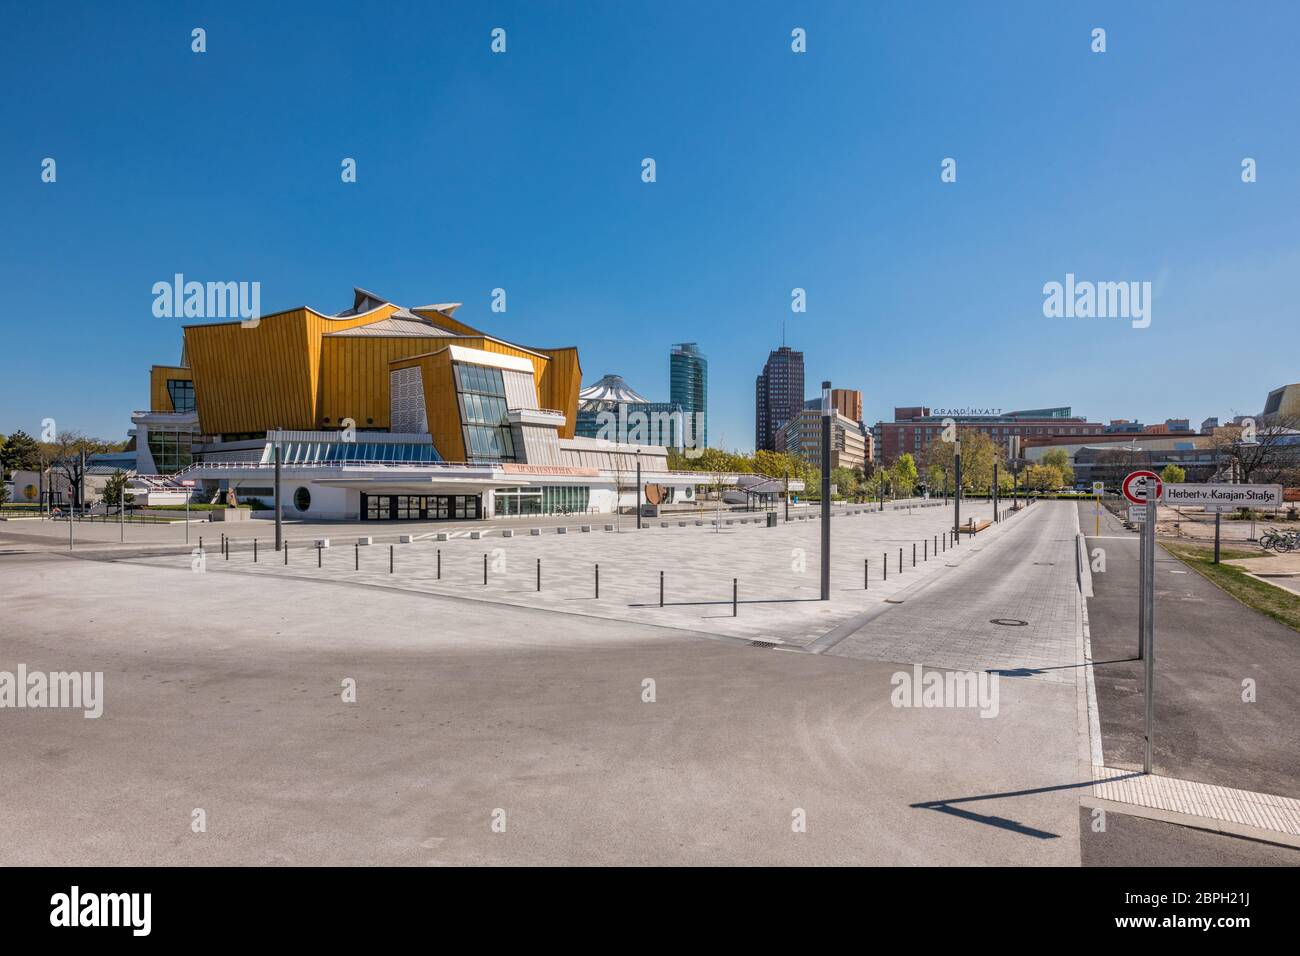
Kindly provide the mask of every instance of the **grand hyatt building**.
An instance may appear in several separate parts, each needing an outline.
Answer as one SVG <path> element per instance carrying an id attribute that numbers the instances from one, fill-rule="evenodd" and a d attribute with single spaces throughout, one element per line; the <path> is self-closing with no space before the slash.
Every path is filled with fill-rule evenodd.
<path id="1" fill-rule="evenodd" d="M 667 500 L 691 500 L 698 475 L 669 473 L 665 449 L 574 436 L 582 374 L 576 348 L 533 348 L 497 339 L 454 318 L 459 302 L 404 308 L 357 288 L 352 307 L 331 316 L 303 306 L 257 319 L 186 326 L 180 364 L 151 368 L 150 410 L 134 414 L 137 486 L 192 488 L 195 500 L 216 501 L 233 491 L 238 499 L 273 503 L 276 448 L 281 460 L 284 514 L 288 517 L 376 520 L 453 520 L 517 514 L 610 512 L 638 501 L 635 474 L 639 460 L 643 481 L 660 484 Z"/>

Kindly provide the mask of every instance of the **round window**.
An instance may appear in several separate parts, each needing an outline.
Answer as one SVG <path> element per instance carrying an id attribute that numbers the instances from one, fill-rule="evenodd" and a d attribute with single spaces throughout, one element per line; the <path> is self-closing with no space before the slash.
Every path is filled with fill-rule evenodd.
<path id="1" fill-rule="evenodd" d="M 311 497 L 310 493 L 306 487 L 299 487 L 294 494 L 294 504 L 297 510 L 301 512 L 305 512 L 309 509 L 311 502 Z"/>

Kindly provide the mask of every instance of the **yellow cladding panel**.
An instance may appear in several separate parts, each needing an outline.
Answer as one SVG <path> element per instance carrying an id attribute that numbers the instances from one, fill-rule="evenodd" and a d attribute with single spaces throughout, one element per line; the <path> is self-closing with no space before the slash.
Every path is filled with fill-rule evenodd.
<path id="1" fill-rule="evenodd" d="M 326 332 L 350 328 L 388 317 L 397 307 L 387 305 L 362 316 L 334 320 L 303 308 L 261 317 L 257 325 L 245 327 L 238 322 L 189 326 L 184 329 L 186 354 L 195 381 L 196 403 L 202 431 L 209 434 L 261 432 L 274 427 L 303 430 L 316 428 L 322 334 Z"/>
<path id="2" fill-rule="evenodd" d="M 167 380 L 192 380 L 192 373 L 188 367 L 155 365 L 151 367 L 150 398 L 149 411 L 175 411 L 172 400 L 167 388 Z"/>
<path id="3" fill-rule="evenodd" d="M 322 344 L 322 350 L 317 427 L 335 427 L 343 418 L 351 418 L 359 428 L 390 428 L 390 369 L 393 362 L 442 348 L 452 339 L 409 336 L 359 337 L 325 337 Z"/>
<path id="4" fill-rule="evenodd" d="M 541 406 L 561 411 L 565 414 L 566 424 L 558 431 L 561 438 L 574 438 L 582 376 L 577 349 L 573 346 L 555 349 L 537 349 L 550 359 L 538 378 Z"/>
<path id="5" fill-rule="evenodd" d="M 450 350 L 444 346 L 441 351 L 393 362 L 389 369 L 393 370 L 414 366 L 420 367 L 427 422 L 432 442 L 443 460 L 456 462 L 466 460 L 463 429 L 461 423 L 450 354 Z"/>

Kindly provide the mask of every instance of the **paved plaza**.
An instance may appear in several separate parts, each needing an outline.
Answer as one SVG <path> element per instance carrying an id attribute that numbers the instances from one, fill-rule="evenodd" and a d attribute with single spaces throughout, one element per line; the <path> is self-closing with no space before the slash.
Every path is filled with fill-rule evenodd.
<path id="1" fill-rule="evenodd" d="M 0 526 L 0 572 L 6 595 L 3 669 L 103 671 L 106 691 L 102 718 L 55 710 L 8 710 L 0 757 L 7 769 L 0 863 L 495 864 L 1078 864 L 1084 859 L 1081 806 L 1134 817 L 1149 858 L 1174 860 L 1206 832 L 1260 837 L 1256 807 L 1270 814 L 1278 798 L 1239 790 L 1227 803 L 1174 777 L 1135 787 L 1101 749 L 1076 551 L 1080 509 L 1068 502 L 1039 502 L 934 555 L 952 510 L 917 506 L 834 516 L 831 601 L 818 601 L 819 522 L 667 526 L 581 531 L 582 520 L 469 526 L 420 528 L 414 543 L 355 546 L 335 525 L 321 554 L 289 527 L 289 556 L 238 538 L 230 552 L 152 544 L 82 546 L 71 556 L 40 536 Z M 924 672 L 997 678 L 995 707 L 898 705 L 899 680 Z M 1222 859 L 1285 862 L 1291 850 L 1216 847 Z M 1299 841 L 1289 823 L 1269 830 L 1268 841 Z M 1118 850 L 1094 840 L 1093 860 L 1113 859 Z M 968 502 L 963 515 L 990 518 L 988 503 Z M 190 827 L 196 809 L 209 821 L 206 833 Z M 509 822 L 503 834 L 491 829 L 498 810 Z M 733 618 L 731 578 L 741 583 Z"/>
<path id="2" fill-rule="evenodd" d="M 397 589 L 676 628 L 722 636 L 803 646 L 868 610 L 881 609 L 967 561 L 978 560 L 980 548 L 1021 518 L 1016 516 L 956 545 L 945 543 L 952 511 L 938 506 L 841 513 L 832 520 L 831 602 L 820 601 L 820 521 L 810 517 L 768 528 L 754 515 L 726 517 L 721 525 L 653 521 L 640 531 L 624 516 L 622 530 L 604 531 L 604 523 L 571 524 L 545 527 L 535 536 L 528 525 L 512 527 L 513 537 L 504 537 L 501 529 L 483 528 L 481 540 L 470 539 L 470 529 L 455 531 L 447 542 L 424 536 L 410 544 L 356 546 L 357 536 L 330 535 L 331 546 L 318 557 L 312 541 L 289 537 L 288 563 L 263 543 L 254 562 L 252 550 L 243 541 L 224 558 L 218 549 L 205 555 L 206 573 L 240 573 Z M 194 558 L 189 552 L 131 559 L 192 574 Z M 973 502 L 962 512 L 981 520 L 991 518 L 991 504 Z M 350 591 L 333 589 L 320 596 L 325 601 L 350 600 Z M 166 579 L 178 593 L 191 584 L 184 575 Z M 601 596 L 595 597 L 598 564 Z M 660 572 L 664 601 L 660 607 Z M 536 586 L 540 561 L 541 589 Z"/>

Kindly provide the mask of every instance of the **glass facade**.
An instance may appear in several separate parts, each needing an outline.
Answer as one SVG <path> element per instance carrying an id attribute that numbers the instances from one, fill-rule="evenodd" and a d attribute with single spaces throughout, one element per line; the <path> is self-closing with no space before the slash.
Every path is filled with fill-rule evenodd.
<path id="1" fill-rule="evenodd" d="M 180 413 L 195 411 L 194 384 L 192 380 L 186 380 L 168 379 L 167 384 L 167 389 L 174 411 Z"/>
<path id="2" fill-rule="evenodd" d="M 281 443 L 282 464 L 400 462 L 423 463 L 441 461 L 440 457 L 432 444 L 415 443 L 345 442 L 340 441 L 318 442 L 289 441 Z M 262 462 L 267 465 L 274 462 L 273 443 L 268 443 L 263 453 Z"/>
<path id="3" fill-rule="evenodd" d="M 192 459 L 193 432 L 187 430 L 161 429 L 150 427 L 148 431 L 148 448 L 154 460 L 155 470 L 157 474 L 172 474 L 188 466 Z"/>
<path id="4" fill-rule="evenodd" d="M 684 436 L 689 447 L 707 448 L 708 436 L 707 429 L 708 361 L 696 343 L 682 343 L 673 346 L 670 355 L 670 404 L 680 407 L 689 417 L 691 434 Z"/>
<path id="5" fill-rule="evenodd" d="M 454 368 L 467 460 L 471 462 L 500 461 L 515 461 L 516 457 L 508 416 L 504 380 L 500 369 L 463 363 L 454 363 Z"/>
<path id="6" fill-rule="evenodd" d="M 504 516 L 547 514 L 566 514 L 585 513 L 589 505 L 590 488 L 584 486 L 547 486 L 543 487 L 522 487 L 498 489 L 494 494 L 496 516 Z"/>

